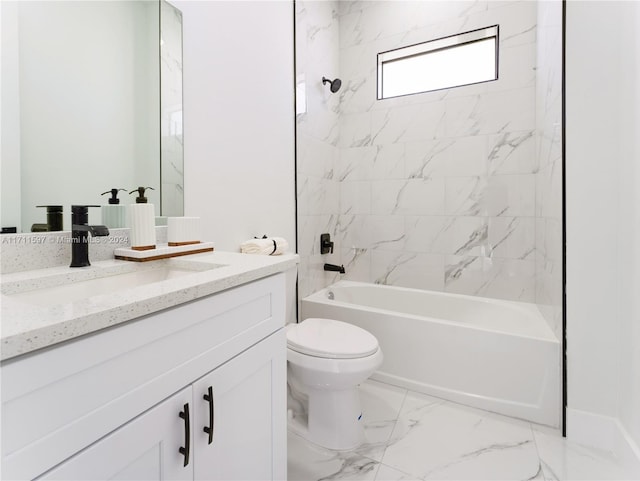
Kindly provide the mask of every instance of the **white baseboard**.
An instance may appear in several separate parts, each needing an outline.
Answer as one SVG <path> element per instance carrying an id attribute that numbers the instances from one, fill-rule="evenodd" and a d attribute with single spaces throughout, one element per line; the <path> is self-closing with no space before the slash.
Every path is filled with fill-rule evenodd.
<path id="1" fill-rule="evenodd" d="M 640 475 L 640 449 L 638 445 L 618 419 L 589 412 L 567 408 L 566 414 L 567 438 L 573 442 L 611 452 L 624 464 L 636 469 Z"/>

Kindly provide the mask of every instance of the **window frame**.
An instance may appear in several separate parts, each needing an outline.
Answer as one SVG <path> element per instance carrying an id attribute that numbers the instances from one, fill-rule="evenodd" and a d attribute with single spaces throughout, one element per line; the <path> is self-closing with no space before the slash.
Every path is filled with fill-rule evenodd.
<path id="1" fill-rule="evenodd" d="M 498 80 L 499 76 L 499 24 L 427 41 L 378 53 L 377 58 L 377 100 L 382 100 L 407 96 L 459 87 L 484 83 Z M 493 79 L 484 80 L 477 82 L 472 82 L 433 89 L 390 96 L 383 97 L 383 70 L 384 64 L 402 60 L 408 58 L 459 47 L 481 41 L 485 40 L 495 38 L 495 75 Z"/>

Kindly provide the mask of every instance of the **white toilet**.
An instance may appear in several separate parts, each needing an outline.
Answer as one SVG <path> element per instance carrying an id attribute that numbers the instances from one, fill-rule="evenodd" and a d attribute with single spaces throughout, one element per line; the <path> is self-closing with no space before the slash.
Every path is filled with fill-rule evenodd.
<path id="1" fill-rule="evenodd" d="M 376 338 L 365 330 L 354 325 L 330 319 L 310 318 L 298 324 L 287 325 L 288 404 L 290 429 L 316 444 L 333 450 L 348 450 L 359 446 L 364 440 L 363 422 L 358 389 L 358 385 L 365 380 L 382 364 L 383 355 Z"/>

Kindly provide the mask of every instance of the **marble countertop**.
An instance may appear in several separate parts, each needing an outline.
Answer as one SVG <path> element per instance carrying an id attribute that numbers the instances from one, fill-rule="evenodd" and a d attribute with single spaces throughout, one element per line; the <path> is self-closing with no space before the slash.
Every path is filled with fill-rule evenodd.
<path id="1" fill-rule="evenodd" d="M 66 266 L 48 268 L 2 275 L 0 354 L 0 360 L 5 360 L 131 320 L 287 270 L 295 266 L 299 258 L 295 253 L 276 256 L 265 256 L 216 251 L 151 262 L 140 263 L 117 260 L 97 261 L 87 268 L 73 269 Z M 71 280 L 88 280 L 143 270 L 155 269 L 169 267 L 190 271 L 184 275 L 109 293 L 100 293 L 79 299 L 38 305 L 38 289 L 54 288 Z"/>

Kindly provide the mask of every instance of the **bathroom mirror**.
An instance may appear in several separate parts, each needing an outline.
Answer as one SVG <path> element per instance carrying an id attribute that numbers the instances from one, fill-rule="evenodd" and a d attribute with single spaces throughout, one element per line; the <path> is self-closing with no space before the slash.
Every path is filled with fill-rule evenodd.
<path id="1" fill-rule="evenodd" d="M 156 190 L 148 191 L 149 199 L 156 207 L 156 215 L 183 215 L 182 88 L 182 19 L 180 11 L 165 1 L 127 0 L 82 2 L 72 1 L 5 1 L 1 2 L 2 38 L 2 189 L 1 193 L 2 227 L 17 227 L 18 232 L 30 232 L 32 224 L 46 222 L 46 211 L 36 206 L 53 204 L 64 206 L 64 230 L 70 229 L 70 204 L 106 204 L 109 196 L 100 194 L 113 188 L 134 189 L 140 186 L 151 186 Z M 91 209 L 90 222 L 100 223 L 100 209 Z M 120 192 L 121 204 L 132 204 L 134 196 Z"/>

